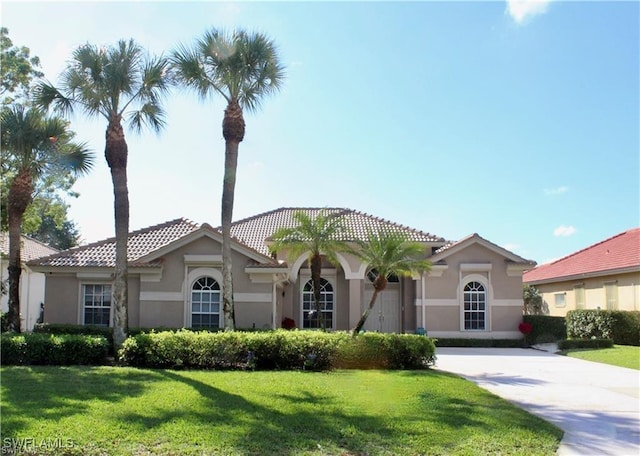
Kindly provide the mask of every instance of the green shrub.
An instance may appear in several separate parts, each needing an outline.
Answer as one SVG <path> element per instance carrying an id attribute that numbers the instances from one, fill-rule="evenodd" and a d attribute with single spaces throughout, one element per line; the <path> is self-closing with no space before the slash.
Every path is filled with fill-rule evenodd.
<path id="1" fill-rule="evenodd" d="M 558 349 L 562 350 L 577 349 L 612 348 L 614 344 L 613 340 L 609 339 L 566 339 L 558 342 Z"/>
<path id="2" fill-rule="evenodd" d="M 598 338 L 607 339 L 612 339 L 615 344 L 626 345 L 640 345 L 640 312 L 636 311 L 625 311 L 593 310 L 575 310 L 567 312 L 567 334 L 569 338 L 584 339 Z"/>
<path id="3" fill-rule="evenodd" d="M 491 348 L 517 348 L 522 347 L 522 339 L 481 339 L 459 338 L 439 338 L 434 340 L 436 347 L 468 347 Z"/>
<path id="4" fill-rule="evenodd" d="M 613 331 L 612 330 L 614 321 L 610 311 L 594 310 L 573 310 L 568 312 L 566 317 L 567 331 L 568 338 L 575 339 L 608 339 L 612 338 Z"/>
<path id="5" fill-rule="evenodd" d="M 222 332 L 212 333 L 181 330 L 176 332 L 142 333 L 128 338 L 119 353 L 120 361 L 130 366 L 165 368 L 234 369 L 281 370 L 327 370 L 333 368 L 368 367 L 398 369 L 414 369 L 427 367 L 435 362 L 433 341 L 423 336 L 365 333 L 354 339 L 346 332 L 327 333 L 316 331 L 281 330 L 253 332 Z"/>
<path id="6" fill-rule="evenodd" d="M 3 365 L 75 365 L 80 364 L 97 365 L 104 364 L 108 352 L 109 344 L 104 336 L 81 335 L 67 335 L 33 334 L 4 334 L 0 336 L 1 348 L 1 359 Z"/>
<path id="7" fill-rule="evenodd" d="M 566 321 L 564 317 L 559 317 L 544 315 L 523 315 L 523 321 L 531 324 L 533 329 L 531 333 L 527 337 L 528 342 L 531 344 L 556 342 L 567 338 L 567 334 Z"/>
<path id="8" fill-rule="evenodd" d="M 613 325 L 613 332 L 612 336 L 614 344 L 640 346 L 640 311 L 610 311 L 614 320 Z"/>

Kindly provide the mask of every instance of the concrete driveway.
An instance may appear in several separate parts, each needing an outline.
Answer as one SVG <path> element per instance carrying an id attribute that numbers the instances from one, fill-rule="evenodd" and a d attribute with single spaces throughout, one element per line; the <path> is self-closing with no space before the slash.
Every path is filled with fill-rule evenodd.
<path id="1" fill-rule="evenodd" d="M 640 371 L 580 360 L 532 349 L 464 348 L 444 348 L 437 348 L 436 369 L 457 374 L 473 382 L 495 394 L 560 427 L 565 433 L 558 452 L 559 456 L 578 455 L 640 456 Z"/>

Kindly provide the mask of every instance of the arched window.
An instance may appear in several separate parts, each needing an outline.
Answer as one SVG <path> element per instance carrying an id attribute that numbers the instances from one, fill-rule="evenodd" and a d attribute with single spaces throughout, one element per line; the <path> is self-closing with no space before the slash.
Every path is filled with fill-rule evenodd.
<path id="1" fill-rule="evenodd" d="M 464 316 L 464 330 L 486 330 L 486 314 L 487 296 L 485 288 L 482 284 L 476 281 L 471 281 L 465 285 L 463 294 Z"/>
<path id="2" fill-rule="evenodd" d="M 191 328 L 203 328 L 218 329 L 220 326 L 220 287 L 217 281 L 210 277 L 201 277 L 193 283 L 191 291 Z"/>
<path id="3" fill-rule="evenodd" d="M 333 329 L 334 293 L 332 285 L 325 279 L 321 277 L 320 282 L 320 314 L 319 319 L 317 314 L 315 305 L 312 280 L 308 280 L 305 284 L 302 293 L 302 307 L 303 317 L 302 315 L 303 328 L 312 329 L 316 329 L 321 327 L 319 320 L 324 320 L 325 329 Z"/>
<path id="4" fill-rule="evenodd" d="M 375 268 L 368 270 L 367 277 L 372 284 L 378 276 L 378 272 Z M 396 274 L 392 274 L 387 277 L 388 284 L 389 283 L 399 283 L 399 278 Z"/>

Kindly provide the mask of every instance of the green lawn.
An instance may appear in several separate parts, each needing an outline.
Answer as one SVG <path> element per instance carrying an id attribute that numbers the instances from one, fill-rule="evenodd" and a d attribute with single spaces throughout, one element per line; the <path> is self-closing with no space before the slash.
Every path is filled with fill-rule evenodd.
<path id="1" fill-rule="evenodd" d="M 10 439 L 33 444 L 31 440 L 53 447 L 65 447 L 57 454 L 220 455 L 276 454 L 281 455 L 418 455 L 554 455 L 562 434 L 559 429 L 454 375 L 435 371 L 340 371 L 328 373 L 287 372 L 227 372 L 152 370 L 111 367 L 6 367 L 1 369 L 1 427 L 3 444 Z"/>
<path id="2" fill-rule="evenodd" d="M 617 366 L 640 370 L 640 347 L 634 346 L 630 346 L 614 345 L 614 348 L 598 349 L 576 349 L 562 352 L 568 356 L 585 360 L 609 364 Z"/>

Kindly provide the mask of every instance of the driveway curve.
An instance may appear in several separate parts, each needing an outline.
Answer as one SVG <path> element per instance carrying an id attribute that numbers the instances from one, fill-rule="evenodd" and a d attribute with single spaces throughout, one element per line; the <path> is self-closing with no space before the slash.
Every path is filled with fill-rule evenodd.
<path id="1" fill-rule="evenodd" d="M 640 371 L 571 358 L 533 349 L 467 348 L 451 348 L 443 347 L 437 349 L 436 369 L 460 375 L 495 394 L 556 425 L 565 432 L 557 454 L 561 456 L 578 455 L 640 456 Z"/>

